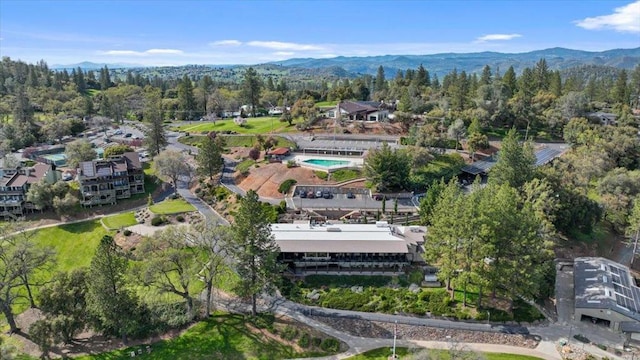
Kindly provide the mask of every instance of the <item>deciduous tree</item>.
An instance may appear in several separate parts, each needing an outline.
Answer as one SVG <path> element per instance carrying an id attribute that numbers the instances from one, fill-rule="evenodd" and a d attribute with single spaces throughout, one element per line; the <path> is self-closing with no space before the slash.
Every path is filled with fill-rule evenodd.
<path id="1" fill-rule="evenodd" d="M 97 157 L 97 153 L 93 148 L 91 143 L 85 140 L 76 140 L 66 145 L 65 152 L 67 165 L 72 168 L 76 168 L 80 162 L 87 161 L 91 161 Z"/>
<path id="2" fill-rule="evenodd" d="M 154 160 L 154 164 L 153 165 L 157 174 L 163 177 L 169 178 L 174 188 L 174 190 L 177 194 L 177 183 L 182 177 L 190 178 L 192 171 L 191 167 L 188 163 L 186 157 L 180 152 L 169 150 L 165 150 L 158 155 Z"/>

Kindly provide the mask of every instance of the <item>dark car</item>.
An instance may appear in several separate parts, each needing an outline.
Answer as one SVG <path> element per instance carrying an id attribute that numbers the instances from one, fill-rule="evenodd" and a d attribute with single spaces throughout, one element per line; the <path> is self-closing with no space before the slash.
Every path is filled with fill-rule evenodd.
<path id="1" fill-rule="evenodd" d="M 128 138 L 132 137 L 132 134 L 131 133 L 127 133 L 123 136 L 126 138 Z"/>
<path id="2" fill-rule="evenodd" d="M 329 191 L 325 191 L 322 193 L 322 197 L 325 199 L 331 199 L 332 197 L 332 193 Z"/>
<path id="3" fill-rule="evenodd" d="M 300 191 L 299 193 L 299 197 L 302 198 L 307 198 L 307 193 L 304 191 Z"/>
<path id="4" fill-rule="evenodd" d="M 376 194 L 372 195 L 373 199 L 377 201 L 382 201 L 383 199 L 383 195 L 379 194 Z"/>
<path id="5" fill-rule="evenodd" d="M 348 192 L 346 196 L 349 199 L 355 199 L 355 196 L 353 192 Z"/>
<path id="6" fill-rule="evenodd" d="M 316 198 L 315 192 L 313 191 L 309 191 L 307 195 L 308 198 L 312 199 Z"/>

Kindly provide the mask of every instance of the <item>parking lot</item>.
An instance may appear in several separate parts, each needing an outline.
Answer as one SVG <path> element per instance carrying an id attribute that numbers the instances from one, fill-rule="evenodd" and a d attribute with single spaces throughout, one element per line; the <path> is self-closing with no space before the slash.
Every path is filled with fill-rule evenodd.
<path id="1" fill-rule="evenodd" d="M 325 186 L 306 186 L 296 186 L 293 193 L 292 202 L 297 208 L 326 209 L 366 209 L 371 210 L 382 209 L 384 201 L 372 199 L 369 189 L 355 188 L 348 188 Z M 398 199 L 398 212 L 415 211 L 416 209 L 412 204 L 410 199 Z M 386 211 L 393 211 L 394 205 L 394 198 L 387 198 L 385 206 Z M 327 193 L 329 198 L 324 198 Z M 316 196 L 319 191 L 320 197 Z M 312 197 L 308 196 L 313 193 Z"/>

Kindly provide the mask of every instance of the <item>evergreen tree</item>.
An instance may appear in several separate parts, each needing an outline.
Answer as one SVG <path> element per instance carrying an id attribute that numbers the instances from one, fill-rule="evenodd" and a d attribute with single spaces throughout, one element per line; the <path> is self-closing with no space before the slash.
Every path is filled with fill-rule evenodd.
<path id="1" fill-rule="evenodd" d="M 517 80 L 515 71 L 513 67 L 514 66 L 510 66 L 502 78 L 502 82 L 506 89 L 507 94 L 506 94 L 508 99 L 512 97 L 516 94 L 517 88 Z"/>
<path id="2" fill-rule="evenodd" d="M 498 185 L 507 184 L 512 187 L 519 189 L 528 181 L 532 179 L 535 173 L 535 164 L 536 160 L 531 143 L 519 143 L 516 129 L 511 129 L 503 140 L 498 155 L 498 160 L 495 166 L 491 167 L 489 181 Z"/>
<path id="3" fill-rule="evenodd" d="M 613 91 L 613 98 L 616 103 L 623 105 L 629 105 L 629 91 L 627 83 L 628 79 L 626 70 L 622 69 L 618 74 Z"/>
<path id="4" fill-rule="evenodd" d="M 489 65 L 485 65 L 485 67 L 483 68 L 481 76 L 479 81 L 480 85 L 490 85 L 492 82 L 492 74 L 491 69 Z"/>
<path id="5" fill-rule="evenodd" d="M 111 82 L 109 70 L 107 66 L 105 64 L 104 68 L 101 68 L 99 78 L 100 76 L 100 88 L 101 90 L 105 90 L 111 87 Z"/>
<path id="6" fill-rule="evenodd" d="M 195 101 L 193 85 L 191 79 L 185 74 L 181 80 L 178 85 L 178 98 L 179 108 L 178 119 L 190 121 L 194 119 L 196 111 L 196 101 Z"/>
<path id="7" fill-rule="evenodd" d="M 147 123 L 145 130 L 144 142 L 151 154 L 157 155 L 167 146 L 168 142 L 163 124 L 163 117 L 160 89 L 147 88 L 145 96 L 144 118 Z"/>
<path id="8" fill-rule="evenodd" d="M 384 68 L 380 65 L 378 68 L 375 80 L 375 91 L 380 92 L 385 90 L 386 88 L 386 84 Z"/>
<path id="9" fill-rule="evenodd" d="M 224 145 L 221 137 L 210 135 L 204 137 L 195 160 L 198 162 L 198 171 L 201 175 L 210 177 L 211 178 L 221 170 L 224 164 L 222 153 Z"/>
<path id="10" fill-rule="evenodd" d="M 240 296 L 251 297 L 252 314 L 257 315 L 257 296 L 264 291 L 271 291 L 278 280 L 283 267 L 277 260 L 279 249 L 271 233 L 269 218 L 257 195 L 253 190 L 249 190 L 246 195 L 240 201 L 240 207 L 236 213 L 235 220 L 231 227 L 232 237 L 231 243 L 226 248 L 235 262 L 235 266 L 240 278 L 237 287 L 237 292 Z"/>
<path id="11" fill-rule="evenodd" d="M 105 235 L 101 240 L 92 259 L 87 278 L 87 301 L 89 312 L 97 319 L 96 328 L 106 334 L 121 336 L 125 344 L 129 334 L 136 330 L 137 324 L 137 310 L 138 305 L 136 295 L 129 290 L 126 278 L 126 274 L 129 262 L 111 236 Z"/>
<path id="12" fill-rule="evenodd" d="M 241 86 L 241 90 L 242 96 L 247 103 L 247 104 L 251 106 L 251 113 L 253 117 L 255 117 L 258 109 L 261 91 L 262 89 L 262 82 L 256 70 L 250 67 L 244 72 L 243 79 Z"/>

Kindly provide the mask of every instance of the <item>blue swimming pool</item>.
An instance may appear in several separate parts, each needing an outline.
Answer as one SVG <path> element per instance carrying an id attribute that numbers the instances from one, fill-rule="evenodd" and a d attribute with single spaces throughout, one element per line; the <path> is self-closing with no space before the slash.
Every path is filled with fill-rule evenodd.
<path id="1" fill-rule="evenodd" d="M 308 159 L 303 161 L 303 163 L 324 167 L 328 168 L 336 166 L 347 166 L 351 163 L 348 161 L 341 160 L 321 159 Z"/>

